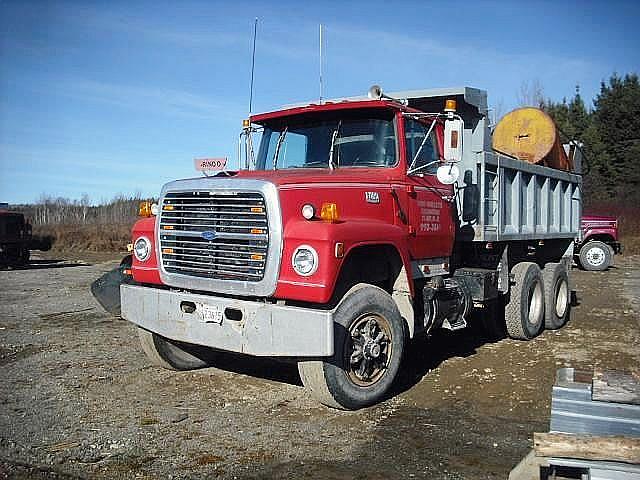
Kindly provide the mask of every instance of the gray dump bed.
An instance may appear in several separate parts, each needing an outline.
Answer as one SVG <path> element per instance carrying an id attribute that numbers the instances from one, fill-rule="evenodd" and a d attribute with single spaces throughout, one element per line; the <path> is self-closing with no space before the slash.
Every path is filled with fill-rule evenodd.
<path id="1" fill-rule="evenodd" d="M 579 234 L 581 207 L 581 175 L 532 164 L 492 152 L 486 92 L 475 88 L 462 87 L 389 93 L 390 97 L 408 100 L 410 106 L 426 112 L 441 112 L 446 98 L 457 99 L 458 113 L 464 119 L 463 156 L 459 165 L 461 174 L 457 187 L 459 191 L 458 206 L 461 240 L 480 241 L 496 241 L 565 238 L 576 238 Z"/>

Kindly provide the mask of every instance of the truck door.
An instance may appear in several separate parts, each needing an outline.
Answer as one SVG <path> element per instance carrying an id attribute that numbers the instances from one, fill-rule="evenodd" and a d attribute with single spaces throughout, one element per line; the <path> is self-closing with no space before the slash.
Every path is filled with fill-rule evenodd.
<path id="1" fill-rule="evenodd" d="M 431 121 L 424 122 L 405 117 L 404 130 L 408 171 L 409 229 L 409 247 L 412 257 L 417 260 L 426 258 L 449 257 L 452 251 L 455 233 L 452 203 L 443 197 L 452 198 L 453 187 L 439 182 L 436 176 L 436 171 L 442 157 L 442 124 L 436 124 L 425 140 L 431 126 Z"/>

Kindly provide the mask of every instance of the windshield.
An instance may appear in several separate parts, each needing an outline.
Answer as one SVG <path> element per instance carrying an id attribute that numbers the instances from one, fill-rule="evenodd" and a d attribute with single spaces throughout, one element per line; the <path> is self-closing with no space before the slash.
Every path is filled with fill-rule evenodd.
<path id="1" fill-rule="evenodd" d="M 255 169 L 262 170 L 298 168 L 380 167 L 396 166 L 396 144 L 393 117 L 391 113 L 381 111 L 376 117 L 372 115 L 362 119 L 362 112 L 354 119 L 344 115 L 339 118 L 324 119 L 299 118 L 292 117 L 279 120 L 279 124 L 265 124 L 259 150 Z"/>

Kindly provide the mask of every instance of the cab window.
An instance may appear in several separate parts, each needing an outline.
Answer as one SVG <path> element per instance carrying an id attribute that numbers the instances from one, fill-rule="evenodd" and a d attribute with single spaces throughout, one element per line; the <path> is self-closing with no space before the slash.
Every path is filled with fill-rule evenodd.
<path id="1" fill-rule="evenodd" d="M 440 158 L 437 143 L 435 126 L 431 131 L 427 139 L 425 137 L 431 126 L 431 121 L 424 123 L 409 118 L 405 118 L 405 133 L 406 153 L 408 168 L 417 174 L 435 174 L 439 165 Z"/>

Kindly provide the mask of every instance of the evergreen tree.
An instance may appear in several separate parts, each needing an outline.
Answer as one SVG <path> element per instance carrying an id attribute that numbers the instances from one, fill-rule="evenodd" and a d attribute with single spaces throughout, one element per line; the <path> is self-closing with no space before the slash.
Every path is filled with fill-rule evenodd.
<path id="1" fill-rule="evenodd" d="M 593 148 L 595 166 L 601 178 L 606 195 L 612 199 L 620 198 L 640 200 L 640 84 L 637 74 L 627 74 L 623 79 L 614 74 L 609 80 L 609 84 L 602 82 L 600 92 L 594 101 L 594 127 L 597 132 L 596 143 Z"/>

